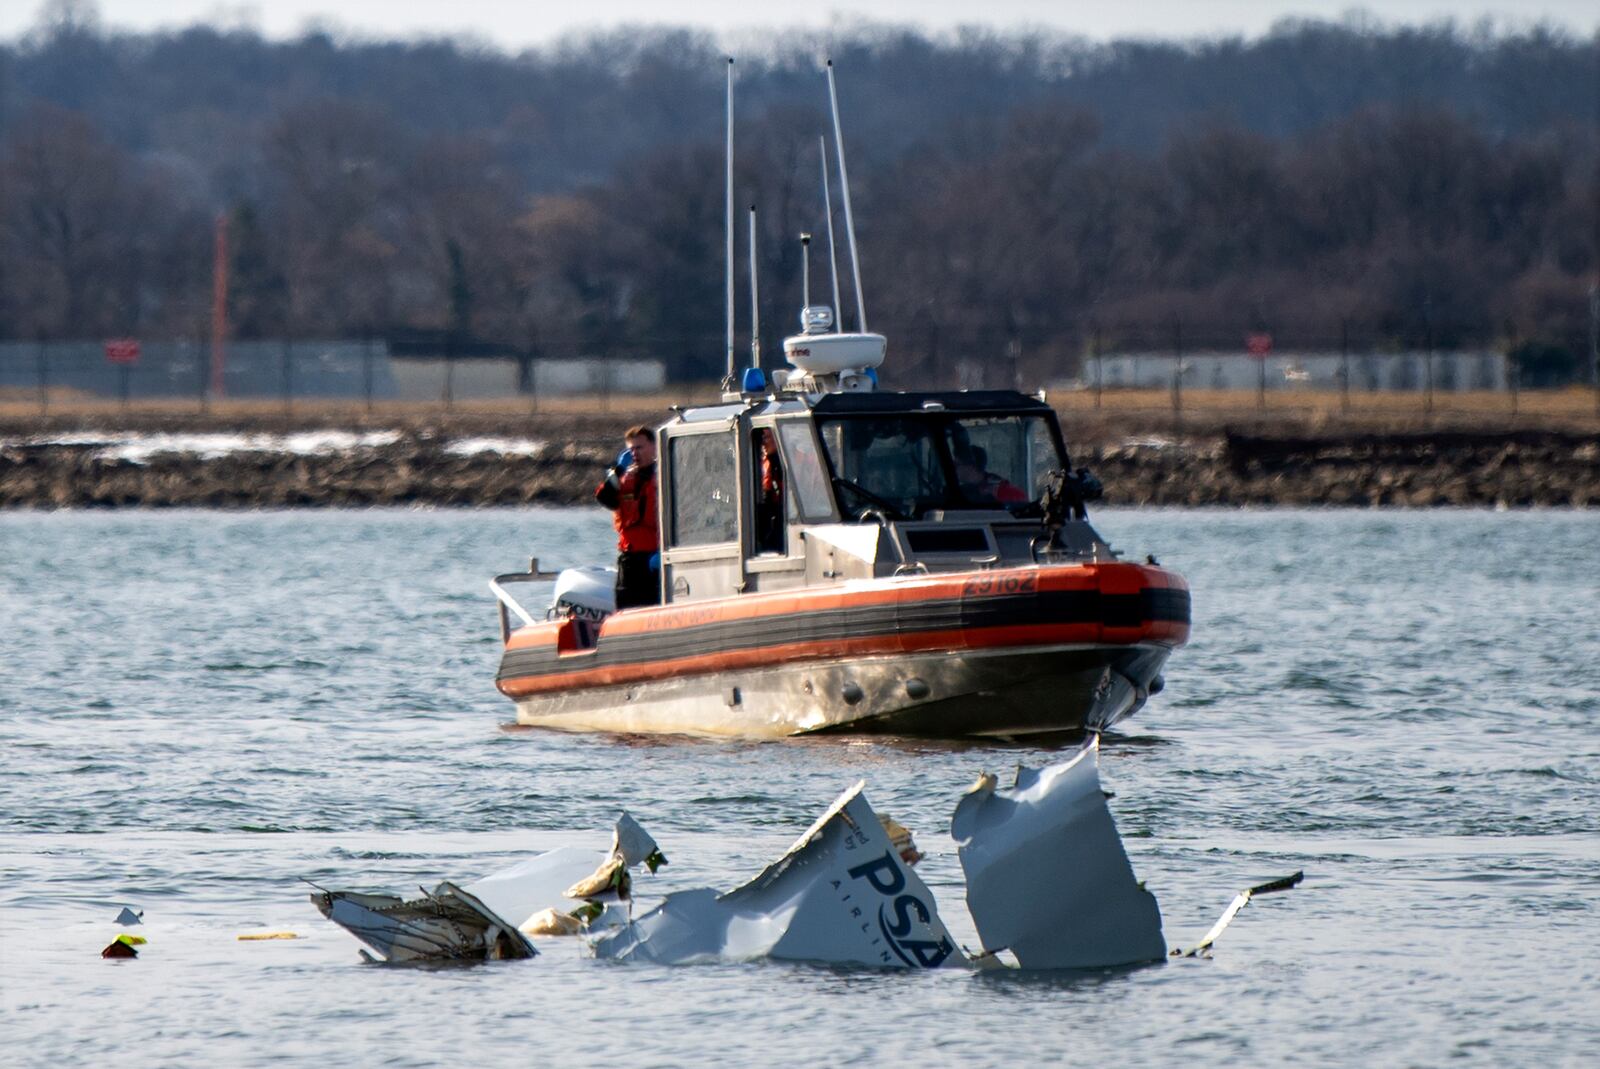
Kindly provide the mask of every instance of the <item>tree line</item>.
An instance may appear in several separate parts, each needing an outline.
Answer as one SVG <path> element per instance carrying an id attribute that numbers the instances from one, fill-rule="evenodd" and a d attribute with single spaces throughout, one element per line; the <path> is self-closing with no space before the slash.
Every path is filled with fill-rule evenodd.
<path id="1" fill-rule="evenodd" d="M 1245 333 L 1270 332 L 1281 346 L 1505 347 L 1571 376 L 1587 361 L 1590 291 L 1600 267 L 1600 42 L 1545 29 L 1388 28 L 1353 16 L 1340 23 L 1289 22 L 1260 39 L 1094 44 L 1073 38 L 964 32 L 939 37 L 866 25 L 828 44 L 839 71 L 869 325 L 890 335 L 896 372 L 946 384 L 1066 375 L 1090 350 L 1240 347 Z M 528 356 L 659 356 L 677 377 L 715 377 L 723 364 L 722 56 L 711 36 L 688 31 L 619 32 L 581 37 L 515 56 L 462 42 L 342 42 L 314 32 L 288 42 L 204 27 L 148 36 L 105 32 L 81 0 L 62 0 L 25 39 L 0 47 L 0 339 L 199 336 L 209 331 L 214 221 L 227 221 L 231 326 L 237 337 L 411 337 L 463 353 L 498 347 Z M 786 46 L 738 62 L 739 346 L 748 347 L 744 205 L 757 204 L 764 353 L 797 325 L 801 231 L 813 232 L 813 300 L 830 300 L 817 138 L 830 128 L 817 50 Z M 856 323 L 848 258 L 840 248 L 845 323 Z"/>

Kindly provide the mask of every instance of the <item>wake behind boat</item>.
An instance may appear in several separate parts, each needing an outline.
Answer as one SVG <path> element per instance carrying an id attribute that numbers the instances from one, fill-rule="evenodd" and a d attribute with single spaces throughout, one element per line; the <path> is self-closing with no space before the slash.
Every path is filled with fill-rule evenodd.
<path id="1" fill-rule="evenodd" d="M 732 318 L 731 72 L 730 76 L 728 377 L 722 404 L 681 410 L 659 429 L 660 604 L 615 611 L 610 569 L 574 569 L 560 575 L 553 605 L 539 619 L 506 588 L 550 578 L 537 569 L 496 577 L 504 649 L 497 680 L 523 724 L 572 729 L 765 737 L 824 732 L 1010 736 L 1107 727 L 1137 710 L 1162 684 L 1161 669 L 1189 634 L 1189 593 L 1183 578 L 1157 565 L 1123 562 L 1087 520 L 1100 486 L 1085 470 L 1073 472 L 1055 412 L 1041 398 L 1010 391 L 886 392 L 877 388 L 887 340 L 867 330 L 831 65 L 829 82 L 859 331 L 835 331 L 833 309 L 804 301 L 801 333 L 783 342 L 788 367 L 767 379 L 754 341 L 751 366 L 735 377 Z"/>

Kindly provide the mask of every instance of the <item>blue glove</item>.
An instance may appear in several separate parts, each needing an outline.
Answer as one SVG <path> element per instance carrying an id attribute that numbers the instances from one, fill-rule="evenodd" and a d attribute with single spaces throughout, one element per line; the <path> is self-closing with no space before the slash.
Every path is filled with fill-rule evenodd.
<path id="1" fill-rule="evenodd" d="M 634 462 L 634 455 L 633 451 L 630 447 L 624 449 L 619 455 L 616 462 L 616 468 L 620 471 L 626 471 Z"/>
<path id="2" fill-rule="evenodd" d="M 656 551 L 649 560 L 649 566 L 652 571 L 660 571 L 660 553 Z"/>

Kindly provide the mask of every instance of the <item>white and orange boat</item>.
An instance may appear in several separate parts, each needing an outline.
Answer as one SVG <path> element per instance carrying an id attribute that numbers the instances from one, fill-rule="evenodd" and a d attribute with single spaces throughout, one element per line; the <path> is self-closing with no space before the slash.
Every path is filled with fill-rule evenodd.
<path id="1" fill-rule="evenodd" d="M 1163 664 L 1190 633 L 1188 584 L 1170 569 L 1121 561 L 1086 519 L 1099 483 L 1070 465 L 1056 414 L 1042 398 L 1011 391 L 889 392 L 876 388 L 887 341 L 868 331 L 856 269 L 857 332 L 834 331 L 832 308 L 804 303 L 803 332 L 783 342 L 788 367 L 766 377 L 753 341 L 752 366 L 734 378 L 730 176 L 728 382 L 719 405 L 678 410 L 658 431 L 661 605 L 612 612 L 609 569 L 575 569 L 561 574 L 552 606 L 540 615 L 523 606 L 508 587 L 552 578 L 537 568 L 496 578 L 504 647 L 496 684 L 516 704 L 519 723 L 565 729 L 761 737 L 827 732 L 952 736 L 1010 736 L 1105 728 L 1130 715 L 1161 689 Z M 858 264 L 834 94 L 835 135 L 852 264 Z"/>

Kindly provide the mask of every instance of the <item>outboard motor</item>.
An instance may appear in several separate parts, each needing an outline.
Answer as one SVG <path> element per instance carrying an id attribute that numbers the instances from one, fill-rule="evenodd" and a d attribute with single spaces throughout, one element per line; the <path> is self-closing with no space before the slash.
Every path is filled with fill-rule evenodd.
<path id="1" fill-rule="evenodd" d="M 569 617 L 597 624 L 616 611 L 615 602 L 616 569 L 597 565 L 563 569 L 556 580 L 552 604 L 548 615 L 552 617 Z"/>
<path id="2" fill-rule="evenodd" d="M 546 618 L 569 619 L 573 622 L 576 641 L 580 647 L 591 648 L 596 645 L 603 620 L 616 611 L 615 602 L 616 569 L 598 565 L 563 569 L 556 579 L 552 604 Z"/>

